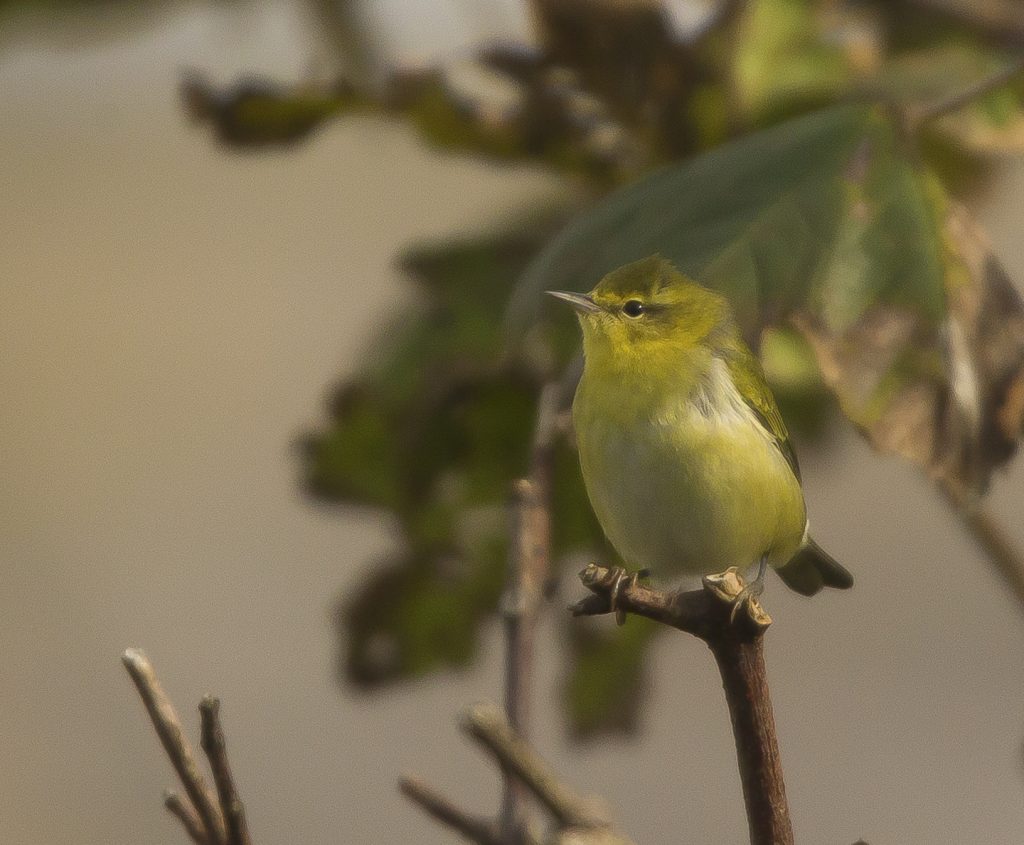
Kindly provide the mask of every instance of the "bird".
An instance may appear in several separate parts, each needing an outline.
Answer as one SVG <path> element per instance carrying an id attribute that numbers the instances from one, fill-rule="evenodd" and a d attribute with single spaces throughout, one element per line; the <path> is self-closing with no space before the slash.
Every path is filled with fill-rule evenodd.
<path id="1" fill-rule="evenodd" d="M 640 571 L 659 577 L 714 576 L 733 567 L 745 572 L 757 565 L 757 576 L 733 596 L 732 619 L 763 592 L 766 569 L 771 566 L 790 589 L 811 596 L 825 587 L 845 589 L 853 585 L 852 575 L 811 538 L 797 455 L 759 361 L 744 341 L 727 298 L 686 277 L 668 260 L 655 254 L 608 273 L 588 294 L 565 291 L 546 291 L 574 308 L 582 329 L 584 363 L 571 408 L 583 480 L 595 515 L 610 543 L 633 572 L 617 567 L 619 577 L 635 579 Z M 616 605 L 621 579 L 612 590 L 613 607 L 620 625 L 626 616 Z"/>

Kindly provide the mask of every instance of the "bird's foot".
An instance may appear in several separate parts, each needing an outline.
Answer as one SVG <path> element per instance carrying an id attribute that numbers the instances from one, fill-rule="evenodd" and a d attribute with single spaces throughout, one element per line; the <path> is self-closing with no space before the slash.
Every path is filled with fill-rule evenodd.
<path id="1" fill-rule="evenodd" d="M 629 573 L 624 568 L 616 566 L 612 568 L 613 583 L 609 593 L 610 607 L 614 612 L 617 625 L 622 626 L 626 619 L 626 611 L 620 606 L 619 599 L 622 589 L 626 586 L 631 587 L 635 586 L 641 573 L 637 572 Z"/>
<path id="2" fill-rule="evenodd" d="M 734 623 L 741 608 L 745 608 L 747 614 L 752 622 L 760 628 L 768 627 L 772 620 L 759 601 L 759 597 L 763 591 L 763 579 L 760 577 L 748 584 L 736 567 L 729 567 L 725 572 L 705 576 L 702 580 L 704 588 L 724 602 L 731 605 L 730 622 Z"/>

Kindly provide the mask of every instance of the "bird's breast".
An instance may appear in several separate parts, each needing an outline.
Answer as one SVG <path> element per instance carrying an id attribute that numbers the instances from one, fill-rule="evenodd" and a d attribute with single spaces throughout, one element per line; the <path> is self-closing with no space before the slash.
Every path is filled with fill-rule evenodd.
<path id="1" fill-rule="evenodd" d="M 585 373 L 574 404 L 574 418 L 583 476 L 594 510 L 610 541 L 629 565 L 666 573 L 710 573 L 734 565 L 746 567 L 766 554 L 775 566 L 787 562 L 801 542 L 806 521 L 801 487 L 777 445 L 736 391 L 730 380 L 722 382 L 722 374 L 711 374 L 699 389 L 656 397 L 643 391 L 624 391 L 619 383 L 598 384 Z"/>

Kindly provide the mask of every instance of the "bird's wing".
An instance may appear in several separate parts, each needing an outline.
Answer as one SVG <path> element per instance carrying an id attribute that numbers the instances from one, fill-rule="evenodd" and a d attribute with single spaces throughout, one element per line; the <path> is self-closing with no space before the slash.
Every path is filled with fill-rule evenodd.
<path id="1" fill-rule="evenodd" d="M 797 457 L 784 422 L 773 395 L 766 381 L 763 370 L 756 356 L 746 347 L 731 349 L 723 358 L 735 385 L 745 402 L 771 436 L 799 482 L 801 478 Z"/>

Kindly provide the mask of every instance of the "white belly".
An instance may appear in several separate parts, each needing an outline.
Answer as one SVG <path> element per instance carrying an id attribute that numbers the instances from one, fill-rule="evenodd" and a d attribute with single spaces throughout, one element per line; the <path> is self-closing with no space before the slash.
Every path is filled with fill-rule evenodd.
<path id="1" fill-rule="evenodd" d="M 776 567 L 787 563 L 802 541 L 806 520 L 800 485 L 784 456 L 751 413 L 709 417 L 696 408 L 688 406 L 665 414 L 652 414 L 626 427 L 612 414 L 575 414 L 583 477 L 594 509 L 608 537 L 630 568 L 650 568 L 655 575 L 683 573 L 708 574 L 734 565 L 744 568 L 765 557 Z"/>

